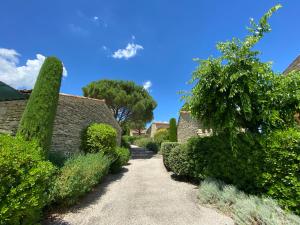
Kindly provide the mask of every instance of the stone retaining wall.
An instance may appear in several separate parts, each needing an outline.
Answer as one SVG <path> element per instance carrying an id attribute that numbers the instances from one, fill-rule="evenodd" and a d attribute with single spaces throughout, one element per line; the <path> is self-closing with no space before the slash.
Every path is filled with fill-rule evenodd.
<path id="1" fill-rule="evenodd" d="M 78 96 L 60 94 L 57 112 L 54 124 L 52 143 L 51 149 L 54 151 L 61 151 L 66 154 L 78 152 L 79 150 L 81 140 L 80 138 L 82 129 L 86 128 L 89 124 L 97 122 L 98 123 L 105 123 L 109 124 L 116 129 L 118 134 L 117 141 L 120 145 L 121 137 L 121 128 L 113 116 L 112 112 L 106 105 L 104 100 L 100 100 Z M 0 133 L 4 133 L 15 134 L 21 117 L 26 105 L 27 100 L 16 100 L 14 101 L 4 101 L 0 102 Z"/>

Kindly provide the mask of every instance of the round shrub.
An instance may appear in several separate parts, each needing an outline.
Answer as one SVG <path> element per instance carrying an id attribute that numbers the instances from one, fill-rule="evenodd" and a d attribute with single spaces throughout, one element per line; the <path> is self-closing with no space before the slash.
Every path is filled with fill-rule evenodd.
<path id="1" fill-rule="evenodd" d="M 0 224 L 34 224 L 39 220 L 42 209 L 50 200 L 50 194 L 49 192 L 56 170 L 55 166 L 48 161 L 45 161 L 43 150 L 39 147 L 37 143 L 32 141 L 26 141 L 21 137 L 13 137 L 6 135 L 0 135 L 0 216 Z"/>
<path id="2" fill-rule="evenodd" d="M 190 170 L 191 172 L 189 160 L 187 153 L 187 146 L 184 144 L 180 145 L 179 145 L 172 149 L 168 158 L 169 164 L 171 171 L 175 174 L 179 176 L 184 176 L 189 177 L 190 175 Z"/>
<path id="3" fill-rule="evenodd" d="M 128 148 L 118 147 L 116 148 L 115 149 L 115 158 L 111 166 L 111 171 L 114 172 L 118 172 L 122 167 L 122 166 L 126 165 L 130 158 L 130 152 Z"/>
<path id="4" fill-rule="evenodd" d="M 168 129 L 161 129 L 157 131 L 154 136 L 154 140 L 160 148 L 162 142 L 170 140 L 169 139 L 169 133 Z"/>
<path id="5" fill-rule="evenodd" d="M 115 129 L 109 125 L 105 124 L 100 124 L 94 123 L 87 128 L 86 133 L 86 137 L 82 140 L 86 143 L 81 146 L 84 146 L 84 151 L 90 153 L 96 153 L 101 151 L 105 152 L 109 152 L 116 147 L 117 143 L 116 142 L 117 137 L 117 133 Z"/>
<path id="6" fill-rule="evenodd" d="M 161 145 L 161 150 L 163 157 L 163 162 L 165 166 L 169 171 L 170 168 L 169 161 L 168 157 L 169 158 L 170 153 L 172 149 L 179 145 L 179 143 L 177 142 L 163 142 Z"/>

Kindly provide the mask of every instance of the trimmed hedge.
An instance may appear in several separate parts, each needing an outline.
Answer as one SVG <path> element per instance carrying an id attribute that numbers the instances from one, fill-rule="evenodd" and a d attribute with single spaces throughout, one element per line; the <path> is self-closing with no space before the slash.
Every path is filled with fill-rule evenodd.
<path id="1" fill-rule="evenodd" d="M 293 129 L 289 129 L 285 131 L 278 131 L 274 132 L 267 137 L 264 143 L 266 151 L 264 151 L 264 159 L 263 172 L 262 177 L 259 183 L 260 183 L 268 195 L 273 198 L 278 199 L 279 204 L 284 207 L 293 211 L 300 215 L 300 131 Z"/>
<path id="2" fill-rule="evenodd" d="M 181 145 L 179 145 L 172 149 L 169 155 L 168 160 L 170 167 L 171 171 L 175 173 L 176 175 L 180 176 L 184 176 L 189 177 L 189 175 L 191 171 L 188 155 L 187 149 L 187 145 L 183 144 Z"/>
<path id="3" fill-rule="evenodd" d="M 177 123 L 175 118 L 171 118 L 169 122 L 170 125 L 169 130 L 169 138 L 170 142 L 177 142 Z"/>
<path id="4" fill-rule="evenodd" d="M 71 205 L 77 202 L 78 199 L 86 193 L 92 190 L 93 187 L 100 182 L 103 177 L 108 173 L 111 161 L 102 151 L 98 153 L 89 153 L 85 155 L 80 155 L 74 156 L 66 161 L 55 181 L 53 191 L 53 197 L 55 202 L 65 205 Z"/>
<path id="5" fill-rule="evenodd" d="M 113 150 L 117 145 L 116 138 L 117 140 L 117 133 L 115 129 L 111 126 L 107 124 L 103 124 L 93 123 L 95 124 L 92 124 L 86 129 L 86 133 L 83 133 L 82 138 L 82 149 L 87 153 L 96 153 L 101 151 L 105 152 L 109 152 Z"/>
<path id="6" fill-rule="evenodd" d="M 212 177 L 234 185 L 238 188 L 252 194 L 266 194 L 276 199 L 283 208 L 293 210 L 295 213 L 300 214 L 300 181 L 299 177 L 300 171 L 300 131 L 295 129 L 284 130 L 276 131 L 267 135 L 256 135 L 245 133 L 238 134 L 233 140 L 227 134 L 220 134 L 215 136 L 199 138 L 191 138 L 186 145 L 176 146 L 169 155 L 168 160 L 170 169 L 177 175 L 184 175 L 192 178 L 201 179 Z"/>
<path id="7" fill-rule="evenodd" d="M 115 150 L 115 158 L 111 166 L 111 171 L 114 172 L 119 172 L 122 167 L 122 166 L 126 165 L 129 160 L 131 155 L 129 149 L 127 148 L 117 147 Z"/>
<path id="8" fill-rule="evenodd" d="M 63 70 L 63 66 L 60 60 L 54 57 L 47 57 L 44 62 L 40 70 L 38 77 L 23 114 L 20 123 L 18 130 L 18 134 L 22 136 L 27 140 L 31 140 L 35 139 L 41 148 L 47 153 L 50 149 L 51 142 L 53 130 L 53 125 L 56 113 Z"/>
<path id="9" fill-rule="evenodd" d="M 179 143 L 177 142 L 163 142 L 161 145 L 161 150 L 163 157 L 163 162 L 167 170 L 171 169 L 170 168 L 169 162 L 168 160 L 170 153 L 172 149 L 179 145 Z"/>
<path id="10" fill-rule="evenodd" d="M 135 139 L 134 144 L 140 147 L 145 148 L 150 151 L 152 151 L 156 153 L 158 152 L 159 148 L 158 144 L 155 142 L 154 142 L 152 138 L 141 138 L 136 140 Z"/>
<path id="11" fill-rule="evenodd" d="M 48 161 L 45 162 L 44 153 L 37 143 L 32 141 L 26 141 L 21 137 L 13 137 L 6 135 L 0 135 L 0 216 L 0 224 L 34 224 L 39 221 L 42 209 L 50 200 L 49 188 L 53 180 L 56 170 L 55 166 Z"/>

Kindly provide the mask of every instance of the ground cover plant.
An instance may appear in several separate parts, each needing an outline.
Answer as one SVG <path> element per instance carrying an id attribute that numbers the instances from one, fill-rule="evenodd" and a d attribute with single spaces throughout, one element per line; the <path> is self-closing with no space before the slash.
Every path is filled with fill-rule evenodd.
<path id="1" fill-rule="evenodd" d="M 0 135 L 0 218 L 0 224 L 34 224 L 39 221 L 43 207 L 50 202 L 50 193 L 49 191 L 57 169 L 54 165 L 45 159 L 44 152 L 35 141 L 27 141 L 22 137 L 12 137 L 8 135 Z"/>
<path id="2" fill-rule="evenodd" d="M 200 203 L 205 204 L 211 205 L 217 208 L 226 214 L 232 216 L 234 220 L 237 225 L 295 225 L 300 224 L 300 217 L 287 212 L 280 208 L 276 201 L 269 198 L 264 197 L 260 197 L 248 195 L 240 191 L 231 185 L 226 185 L 223 183 L 215 180 L 207 179 L 202 182 L 199 187 L 198 200 L 199 198 Z"/>

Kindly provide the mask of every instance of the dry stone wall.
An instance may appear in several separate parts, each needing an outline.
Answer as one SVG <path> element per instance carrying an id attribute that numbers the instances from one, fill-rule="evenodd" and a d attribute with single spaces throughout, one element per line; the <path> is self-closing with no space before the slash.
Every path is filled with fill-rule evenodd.
<path id="1" fill-rule="evenodd" d="M 81 139 L 81 131 L 93 122 L 109 124 L 116 129 L 118 134 L 117 141 L 120 145 L 121 137 L 121 128 L 113 116 L 112 112 L 106 105 L 104 100 L 100 100 L 64 94 L 60 94 L 57 112 L 54 124 L 52 143 L 51 149 L 55 151 L 60 151 L 66 154 L 78 152 L 79 150 Z M 15 101 L 6 101 L 0 102 L 0 133 L 4 133 L 15 134 L 23 112 L 26 106 L 26 100 L 17 100 Z"/>
<path id="2" fill-rule="evenodd" d="M 202 137 L 209 136 L 212 134 L 212 130 L 210 129 L 204 129 L 201 124 L 200 122 L 199 122 L 191 116 L 191 113 L 187 111 L 181 111 L 178 123 L 177 132 L 178 142 L 183 143 L 187 142 L 188 139 L 192 137 L 198 136 Z"/>

